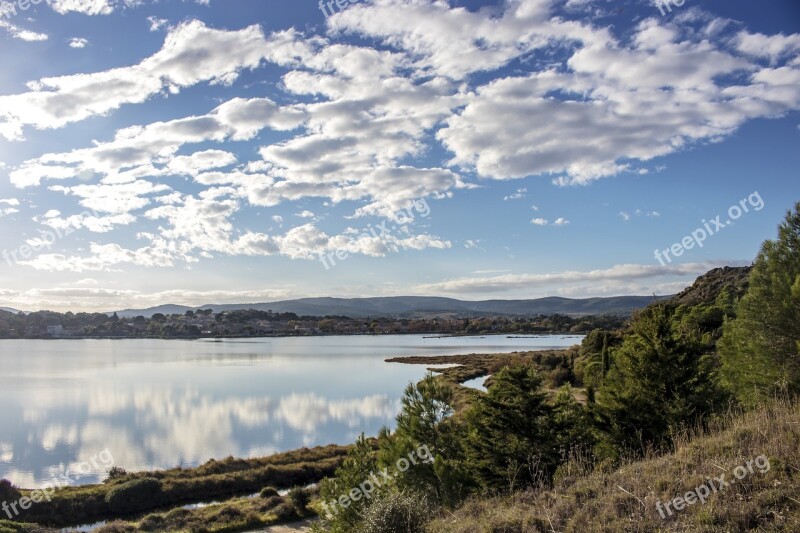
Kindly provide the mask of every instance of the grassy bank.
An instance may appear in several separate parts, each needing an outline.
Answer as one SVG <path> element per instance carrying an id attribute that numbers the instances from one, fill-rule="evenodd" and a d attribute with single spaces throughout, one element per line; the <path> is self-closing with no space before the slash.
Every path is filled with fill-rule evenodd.
<path id="1" fill-rule="evenodd" d="M 674 453 L 624 464 L 616 469 L 606 465 L 593 466 L 576 459 L 560 469 L 552 488 L 500 497 L 476 498 L 429 525 L 429 533 L 536 532 L 646 532 L 650 531 L 687 532 L 747 531 L 788 532 L 800 531 L 800 403 L 774 402 L 768 406 L 743 414 L 726 416 L 701 432 L 678 437 Z M 659 513 L 656 504 L 670 501 L 724 474 L 728 482 L 735 481 L 710 496 L 705 503 L 697 502 L 678 511 Z M 757 469 L 739 481 L 733 474 L 735 469 L 762 455 L 769 459 L 769 470 L 763 474 Z"/>
<path id="2" fill-rule="evenodd" d="M 178 468 L 161 471 L 119 475 L 103 484 L 64 488 L 56 492 L 50 502 L 45 501 L 33 506 L 17 518 L 21 521 L 59 527 L 122 518 L 134 518 L 152 510 L 170 509 L 180 505 L 234 497 L 255 493 L 268 486 L 284 489 L 311 484 L 331 475 L 341 463 L 349 448 L 340 446 L 327 446 L 288 452 L 264 458 L 212 460 L 197 468 Z M 22 490 L 21 496 L 30 496 L 30 491 Z"/>
<path id="3" fill-rule="evenodd" d="M 534 366 L 543 378 L 545 387 L 551 392 L 555 392 L 558 388 L 567 383 L 574 382 L 573 369 L 578 347 L 561 350 L 525 351 L 495 354 L 477 354 L 446 356 L 411 356 L 388 358 L 385 362 L 392 363 L 422 365 L 433 365 L 448 364 L 459 365 L 446 368 L 428 367 L 437 374 L 437 379 L 454 386 L 454 406 L 458 412 L 467 407 L 478 393 L 475 389 L 458 386 L 468 381 L 486 376 L 485 386 L 491 386 L 492 376 L 502 369 L 511 366 Z M 582 389 L 574 389 L 578 401 L 586 398 Z"/>

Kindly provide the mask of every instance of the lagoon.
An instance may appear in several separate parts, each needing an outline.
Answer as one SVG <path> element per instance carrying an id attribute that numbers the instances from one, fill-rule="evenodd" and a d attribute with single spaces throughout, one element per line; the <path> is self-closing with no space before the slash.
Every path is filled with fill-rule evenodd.
<path id="1" fill-rule="evenodd" d="M 76 471 L 106 449 L 113 456 L 115 465 L 132 471 L 198 465 L 212 458 L 261 456 L 308 446 L 352 443 L 361 432 L 374 436 L 382 426 L 392 427 L 404 386 L 423 377 L 425 366 L 384 363 L 385 358 L 407 355 L 449 355 L 563 348 L 580 342 L 582 336 L 558 335 L 518 338 L 502 336 L 468 337 L 434 337 L 419 335 L 383 335 L 239 339 L 161 340 L 0 340 L 0 476 L 22 487 L 35 487 L 66 471 L 80 484 L 98 482 L 103 476 L 101 469 Z"/>

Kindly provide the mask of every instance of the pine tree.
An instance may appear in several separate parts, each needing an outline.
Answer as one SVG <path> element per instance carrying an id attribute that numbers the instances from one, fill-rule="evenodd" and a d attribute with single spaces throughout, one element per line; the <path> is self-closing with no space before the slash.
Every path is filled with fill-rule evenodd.
<path id="1" fill-rule="evenodd" d="M 625 449 L 641 452 L 649 446 L 659 446 L 668 443 L 670 430 L 685 424 L 693 424 L 714 410 L 723 400 L 715 382 L 716 363 L 713 357 L 702 353 L 700 346 L 691 339 L 683 338 L 674 328 L 671 308 L 662 304 L 652 306 L 639 313 L 631 325 L 631 331 L 620 348 L 615 353 L 614 364 L 597 396 L 600 424 L 616 450 Z"/>
<path id="2" fill-rule="evenodd" d="M 477 398 L 467 415 L 469 428 L 466 444 L 468 463 L 484 489 L 490 491 L 512 491 L 520 487 L 529 486 L 549 477 L 558 462 L 557 442 L 552 433 L 552 407 L 548 405 L 546 395 L 542 390 L 542 379 L 532 368 L 521 366 L 505 368 L 495 375 L 493 383 L 486 394 Z"/>
<path id="3" fill-rule="evenodd" d="M 465 470 L 462 446 L 464 429 L 463 424 L 453 418 L 453 396 L 451 387 L 429 373 L 424 379 L 417 383 L 408 385 L 401 400 L 402 409 L 396 420 L 397 426 L 393 436 L 384 431 L 379 439 L 380 443 L 379 460 L 382 466 L 392 468 L 398 460 L 406 458 L 422 446 L 426 446 L 434 461 L 419 463 L 396 477 L 398 488 L 429 494 L 445 506 L 455 506 L 474 485 Z"/>
<path id="4" fill-rule="evenodd" d="M 736 319 L 727 322 L 719 346 L 722 362 L 721 376 L 724 384 L 730 388 L 743 403 L 751 404 L 779 389 L 788 388 L 791 393 L 800 393 L 800 272 L 800 202 L 798 202 L 779 227 L 777 240 L 764 242 L 754 265 L 748 291 L 737 305 Z"/>

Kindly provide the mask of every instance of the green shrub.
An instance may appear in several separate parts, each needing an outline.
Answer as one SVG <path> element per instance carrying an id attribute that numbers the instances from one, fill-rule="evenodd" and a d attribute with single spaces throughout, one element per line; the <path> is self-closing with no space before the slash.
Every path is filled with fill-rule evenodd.
<path id="1" fill-rule="evenodd" d="M 310 495 L 308 491 L 304 488 L 300 487 L 296 487 L 291 489 L 288 495 L 293 505 L 299 514 L 304 513 L 310 501 Z"/>
<path id="2" fill-rule="evenodd" d="M 280 496 L 278 490 L 272 487 L 264 487 L 260 492 L 260 497 L 265 498 L 271 498 L 276 496 Z"/>
<path id="3" fill-rule="evenodd" d="M 366 509 L 361 525 L 358 529 L 358 533 L 423 533 L 427 523 L 436 515 L 436 508 L 428 497 L 421 493 L 407 492 L 397 492 L 391 491 L 382 496 Z"/>
<path id="4" fill-rule="evenodd" d="M 127 476 L 129 474 L 125 469 L 115 466 L 107 471 L 108 476 L 105 481 L 107 483 L 114 480 Z"/>
<path id="5" fill-rule="evenodd" d="M 284 502 L 283 498 L 279 496 L 276 496 L 265 499 L 264 498 L 258 508 L 261 512 L 266 512 L 271 511 L 278 506 Z"/>
<path id="6" fill-rule="evenodd" d="M 162 487 L 160 481 L 152 478 L 144 478 L 125 483 L 111 489 L 106 495 L 105 500 L 111 510 L 116 513 L 123 514 L 130 514 L 154 508 L 158 506 L 161 500 L 162 494 Z"/>
<path id="7" fill-rule="evenodd" d="M 119 521 L 115 521 L 107 524 L 103 526 L 96 530 L 96 533 L 134 533 L 137 529 L 133 526 Z"/>
<path id="8" fill-rule="evenodd" d="M 164 516 L 157 514 L 150 514 L 145 517 L 139 524 L 139 529 L 146 531 L 160 531 L 165 529 L 165 521 Z"/>
<path id="9" fill-rule="evenodd" d="M 25 533 L 39 530 L 39 528 L 33 525 L 29 524 L 25 524 L 4 520 L 0 520 L 0 533 Z"/>
<path id="10" fill-rule="evenodd" d="M 18 500 L 21 498 L 21 494 L 17 487 L 13 485 L 10 481 L 6 479 L 2 479 L 0 482 L 0 502 L 13 502 Z"/>
<path id="11" fill-rule="evenodd" d="M 288 521 L 298 517 L 294 506 L 288 503 L 282 503 L 273 510 L 273 512 L 277 517 L 281 521 Z"/>

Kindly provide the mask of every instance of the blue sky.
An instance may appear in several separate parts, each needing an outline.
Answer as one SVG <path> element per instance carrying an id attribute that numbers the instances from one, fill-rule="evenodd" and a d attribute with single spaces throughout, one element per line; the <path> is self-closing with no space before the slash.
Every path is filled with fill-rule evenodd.
<path id="1" fill-rule="evenodd" d="M 327 18 L 314 1 L 200 0 L 50 0 L 22 10 L 17 2 L 0 3 L 0 159 L 0 305 L 24 309 L 104 310 L 172 303 L 189 304 L 265 301 L 306 296 L 438 295 L 472 299 L 674 293 L 714 266 L 748 264 L 800 194 L 800 4 L 792 0 L 766 2 L 689 0 L 662 15 L 652 1 L 558 0 L 378 0 L 349 3 Z M 749 209 L 730 226 L 676 247 L 666 262 L 653 254 L 674 247 L 713 219 L 730 220 L 729 209 L 743 201 Z"/>

